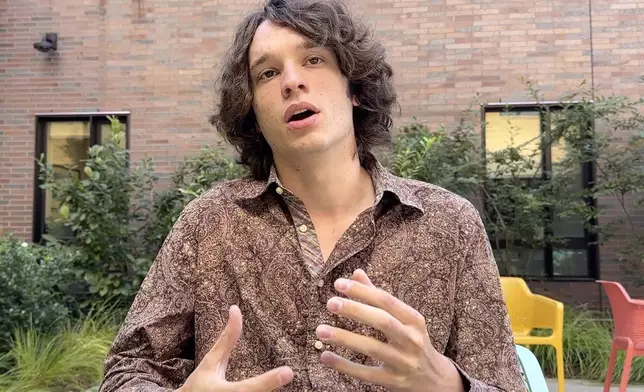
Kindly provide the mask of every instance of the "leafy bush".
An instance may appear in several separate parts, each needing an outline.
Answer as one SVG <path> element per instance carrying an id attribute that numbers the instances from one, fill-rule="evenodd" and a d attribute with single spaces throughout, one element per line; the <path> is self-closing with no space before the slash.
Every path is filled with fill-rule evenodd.
<path id="1" fill-rule="evenodd" d="M 542 275 L 542 262 L 531 265 L 546 244 L 561 245 L 567 239 L 554 233 L 555 221 L 573 219 L 585 224 L 587 230 L 598 234 L 600 241 L 607 241 L 614 232 L 628 233 L 629 243 L 621 248 L 618 256 L 637 282 L 644 285 L 644 228 L 637 224 L 636 214 L 644 207 L 644 116 L 641 110 L 644 99 L 636 100 L 618 96 L 588 98 L 582 93 L 565 97 L 560 102 L 561 110 L 553 111 L 546 105 L 536 105 L 551 126 L 536 142 L 544 147 L 556 145 L 564 154 L 550 172 L 542 174 L 538 166 L 541 159 L 540 149 L 526 155 L 525 145 L 511 145 L 499 151 L 483 151 L 476 127 L 477 115 L 468 109 L 454 129 L 448 130 L 443 127 L 433 130 L 422 124 L 414 124 L 403 127 L 395 140 L 393 153 L 386 163 L 396 175 L 436 184 L 467 198 L 476 205 L 483 204 L 482 215 L 490 239 L 495 242 L 495 257 L 502 275 L 532 274 Z M 593 161 L 597 170 L 597 180 L 587 190 L 579 186 L 582 165 Z M 619 219 L 611 221 L 602 216 L 602 200 L 615 199 L 622 213 Z M 528 87 L 536 102 L 544 101 L 535 87 L 528 82 Z M 595 207 L 585 202 L 590 199 L 598 199 L 601 203 Z M 600 216 L 600 225 L 593 224 L 593 220 Z"/>
<path id="2" fill-rule="evenodd" d="M 50 331 L 56 328 L 60 321 L 65 320 L 70 311 L 66 305 L 68 300 L 67 296 L 74 281 L 71 269 L 71 263 L 74 255 L 70 250 L 56 247 L 44 247 L 25 243 L 10 236 L 5 238 L 0 236 L 0 294 L 0 340 L 0 350 L 5 347 L 11 336 L 12 329 L 16 326 L 31 324 L 36 331 Z"/>
<path id="3" fill-rule="evenodd" d="M 147 224 L 145 237 L 149 252 L 153 254 L 157 252 L 183 209 L 189 202 L 200 195 L 217 182 L 244 176 L 247 172 L 245 168 L 225 156 L 219 148 L 204 148 L 193 156 L 189 156 L 181 163 L 172 177 L 172 183 L 170 188 L 156 194 L 150 220 Z"/>
<path id="4" fill-rule="evenodd" d="M 545 207 L 559 196 L 558 202 L 563 203 L 563 199 L 572 197 L 570 193 L 552 193 L 547 183 L 526 180 L 522 174 L 533 167 L 533 161 L 520 152 L 518 147 L 510 146 L 498 152 L 484 154 L 480 146 L 480 138 L 474 127 L 475 116 L 468 110 L 454 129 L 449 130 L 442 126 L 433 131 L 423 124 L 413 124 L 402 128 L 395 140 L 393 153 L 388 164 L 394 173 L 401 176 L 435 184 L 463 196 L 477 205 L 484 199 L 483 219 L 491 241 L 505 240 L 507 245 L 503 247 L 498 246 L 495 254 L 500 271 L 504 276 L 518 273 L 524 265 L 519 267 L 517 260 L 530 260 L 520 253 L 522 248 L 541 248 L 544 244 L 543 230 L 545 219 Z M 491 164 L 494 170 L 486 169 L 486 164 Z"/>
<path id="5" fill-rule="evenodd" d="M 56 178 L 50 165 L 45 164 L 41 156 L 39 163 L 42 188 L 51 190 L 55 199 L 61 202 L 60 211 L 64 225 L 72 229 L 73 235 L 65 243 L 78 251 L 74 267 L 76 274 L 86 282 L 94 299 L 114 296 L 129 300 L 137 290 L 149 267 L 150 261 L 140 243 L 140 225 L 147 219 L 149 199 L 154 181 L 150 160 L 145 160 L 136 171 L 129 167 L 129 152 L 120 146 L 125 135 L 117 118 L 110 117 L 112 124 L 112 138 L 103 144 L 90 147 L 88 159 L 84 163 L 80 176 L 75 176 L 71 170 L 66 178 Z M 51 242 L 57 239 L 47 237 Z"/>
<path id="6" fill-rule="evenodd" d="M 479 165 L 474 164 L 478 159 L 479 151 L 477 147 L 477 138 L 471 122 L 461 121 L 455 129 L 450 131 L 443 126 L 434 131 L 422 124 L 415 123 L 401 128 L 394 144 L 393 154 L 386 165 L 390 166 L 393 172 L 403 177 L 416 179 L 434 184 L 445 188 L 465 197 L 471 196 L 476 189 L 481 169 Z"/>
<path id="7" fill-rule="evenodd" d="M 612 320 L 600 317 L 597 313 L 582 309 L 573 309 L 565 311 L 563 346 L 564 344 L 564 362 L 566 378 L 593 380 L 603 382 L 607 373 L 607 368 L 612 342 Z M 556 359 L 554 347 L 546 346 L 532 346 L 531 349 L 535 354 L 545 374 L 550 377 L 556 377 Z M 629 380 L 634 383 L 644 383 L 644 358 L 634 358 Z M 613 375 L 613 382 L 620 382 L 625 356 L 623 350 L 618 356 L 615 371 Z M 550 334 L 544 331 L 536 333 Z"/>
<path id="8" fill-rule="evenodd" d="M 111 297 L 128 305 L 139 287 L 151 263 L 176 219 L 187 203 L 218 181 L 239 177 L 245 173 L 244 169 L 225 156 L 219 148 L 207 148 L 188 158 L 179 167 L 173 176 L 170 189 L 163 191 L 153 191 L 157 180 L 151 161 L 146 158 L 136 169 L 130 168 L 129 151 L 122 146 L 125 135 L 117 118 L 109 117 L 112 127 L 111 138 L 101 145 L 91 146 L 82 167 L 70 170 L 67 176 L 55 175 L 52 167 L 44 162 L 44 156 L 39 159 L 41 187 L 52 192 L 53 198 L 60 202 L 60 221 L 55 223 L 64 225 L 73 234 L 67 238 L 56 238 L 50 234 L 44 237 L 51 243 L 63 243 L 77 251 L 73 267 L 75 274 L 87 284 L 88 292 L 80 301 L 83 308 Z"/>
<path id="9" fill-rule="evenodd" d="M 11 392 L 44 391 L 42 392 L 84 391 L 99 384 L 103 376 L 104 359 L 118 330 L 118 323 L 108 307 L 91 313 L 81 321 L 74 323 L 68 322 L 63 329 L 56 333 L 47 334 L 30 327 L 20 328 L 15 330 L 10 350 L 0 357 L 0 390 Z"/>

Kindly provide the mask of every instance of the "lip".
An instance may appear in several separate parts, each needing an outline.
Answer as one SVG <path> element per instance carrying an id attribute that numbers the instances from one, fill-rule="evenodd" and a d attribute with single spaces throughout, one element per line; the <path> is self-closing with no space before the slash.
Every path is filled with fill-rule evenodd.
<path id="1" fill-rule="evenodd" d="M 319 116 L 320 118 L 320 113 L 316 113 L 304 119 L 300 120 L 292 121 L 287 123 L 287 129 L 295 130 L 299 130 L 313 126 L 318 120 Z"/>
<path id="2" fill-rule="evenodd" d="M 284 118 L 283 119 L 285 123 L 290 124 L 289 119 L 293 114 L 299 110 L 303 109 L 307 109 L 317 114 L 309 117 L 310 118 L 316 117 L 320 112 L 318 108 L 314 105 L 308 102 L 304 102 L 295 103 L 291 104 L 286 110 L 284 114 Z M 295 123 L 304 122 L 308 119 L 303 119 L 305 120 L 295 121 L 290 123 Z"/>

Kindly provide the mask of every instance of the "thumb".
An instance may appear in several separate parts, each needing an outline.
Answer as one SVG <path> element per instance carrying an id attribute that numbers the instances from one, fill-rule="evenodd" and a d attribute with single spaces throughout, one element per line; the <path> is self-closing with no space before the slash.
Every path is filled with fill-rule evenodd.
<path id="1" fill-rule="evenodd" d="M 370 287 L 375 287 L 370 280 L 367 275 L 365 271 L 361 269 L 356 269 L 358 270 L 355 270 L 351 277 L 351 279 L 357 281 Z"/>
<path id="2" fill-rule="evenodd" d="M 227 324 L 224 330 L 214 345 L 205 357 L 203 361 L 210 370 L 215 372 L 220 379 L 225 379 L 225 375 L 229 358 L 241 335 L 242 329 L 242 317 L 241 312 L 238 306 L 234 305 L 229 308 L 229 316 Z"/>

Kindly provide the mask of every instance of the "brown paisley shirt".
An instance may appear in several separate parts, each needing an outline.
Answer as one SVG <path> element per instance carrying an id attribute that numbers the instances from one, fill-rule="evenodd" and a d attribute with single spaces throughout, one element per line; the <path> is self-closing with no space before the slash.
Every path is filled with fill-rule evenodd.
<path id="1" fill-rule="evenodd" d="M 293 367 L 295 378 L 283 391 L 385 391 L 381 388 L 345 376 L 318 362 L 321 351 L 331 350 L 357 363 L 377 365 L 373 359 L 340 347 L 327 347 L 316 341 L 315 328 L 323 323 L 384 340 L 384 336 L 370 327 L 328 313 L 326 301 L 337 294 L 332 284 L 340 277 L 348 278 L 356 268 L 364 268 L 374 285 L 391 293 L 426 316 L 428 331 L 435 348 L 453 361 L 463 376 L 467 389 L 474 391 L 524 391 L 507 311 L 502 296 L 498 272 L 479 213 L 470 202 L 437 186 L 396 177 L 377 164 L 371 173 L 377 197 L 373 206 L 361 213 L 335 246 L 327 262 L 323 262 L 314 227 L 303 203 L 281 185 L 274 168 L 268 182 L 240 179 L 221 183 L 188 205 L 170 233 L 145 279 L 106 359 L 106 373 L 100 391 L 168 391 L 180 387 L 216 341 L 226 324 L 230 305 L 239 304 L 244 320 L 242 335 L 228 364 L 227 381 L 243 380 L 282 365 Z"/>

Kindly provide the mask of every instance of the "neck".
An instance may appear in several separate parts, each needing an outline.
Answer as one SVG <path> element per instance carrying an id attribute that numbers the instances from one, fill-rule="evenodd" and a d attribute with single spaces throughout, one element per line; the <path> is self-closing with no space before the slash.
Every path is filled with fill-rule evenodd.
<path id="1" fill-rule="evenodd" d="M 281 183 L 302 201 L 311 215 L 323 214 L 327 216 L 341 215 L 373 203 L 375 199 L 375 193 L 371 178 L 367 170 L 361 166 L 355 146 L 350 151 L 344 150 L 332 155 L 328 151 L 323 154 L 310 154 L 300 159 L 275 157 L 275 163 Z"/>

